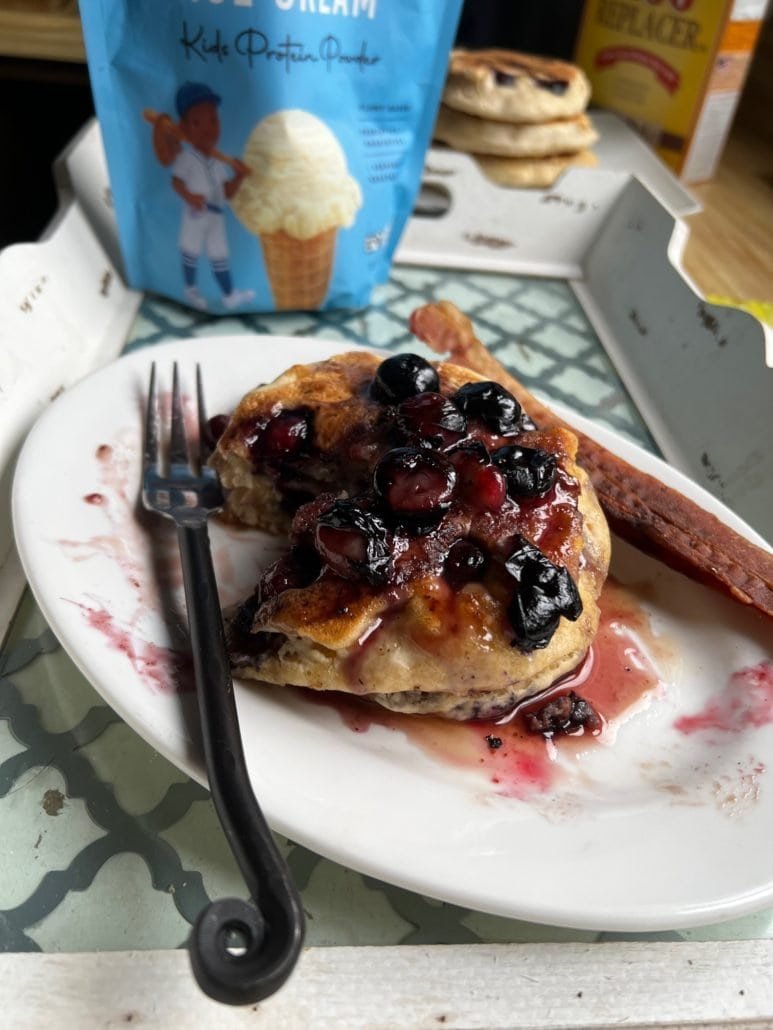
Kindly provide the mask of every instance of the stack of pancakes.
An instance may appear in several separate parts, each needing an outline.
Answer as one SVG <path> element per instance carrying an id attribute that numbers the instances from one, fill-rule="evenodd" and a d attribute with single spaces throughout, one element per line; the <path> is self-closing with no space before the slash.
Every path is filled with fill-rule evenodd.
<path id="1" fill-rule="evenodd" d="M 455 49 L 451 55 L 449 70 L 434 134 L 436 140 L 475 157 L 486 175 L 499 185 L 510 187 L 549 187 L 569 166 L 595 166 L 596 158 L 589 148 L 597 141 L 598 135 L 585 111 L 590 97 L 590 83 L 581 68 L 564 61 L 501 49 L 473 50 Z"/>

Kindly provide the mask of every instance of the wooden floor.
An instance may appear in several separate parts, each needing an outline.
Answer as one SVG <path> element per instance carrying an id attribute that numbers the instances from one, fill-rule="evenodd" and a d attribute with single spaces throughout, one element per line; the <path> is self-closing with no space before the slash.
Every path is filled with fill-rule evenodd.
<path id="1" fill-rule="evenodd" d="M 732 133 L 725 150 L 715 180 L 704 185 L 689 187 L 704 207 L 702 213 L 686 219 L 690 232 L 684 258 L 685 269 L 704 293 L 739 300 L 752 300 L 773 303 L 773 140 L 760 135 L 744 125 L 739 125 Z"/>
<path id="2" fill-rule="evenodd" d="M 773 117 L 773 10 L 763 25 L 754 59 L 716 177 L 708 184 L 689 187 L 704 206 L 704 211 L 688 220 L 690 231 L 685 257 L 686 270 L 703 292 L 743 301 L 761 301 L 773 305 Z"/>

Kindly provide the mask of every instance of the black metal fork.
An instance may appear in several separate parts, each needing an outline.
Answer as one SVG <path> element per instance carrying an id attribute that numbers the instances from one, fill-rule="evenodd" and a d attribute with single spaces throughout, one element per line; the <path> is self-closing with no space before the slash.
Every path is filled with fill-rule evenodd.
<path id="1" fill-rule="evenodd" d="M 288 869 L 275 844 L 252 789 L 245 764 L 207 527 L 208 516 L 222 508 L 224 498 L 216 471 L 207 465 L 209 432 L 207 427 L 201 372 L 197 365 L 198 455 L 194 460 L 187 438 L 176 362 L 174 366 L 168 458 L 164 466 L 159 437 L 160 420 L 156 392 L 156 363 L 152 363 L 147 402 L 141 495 L 144 507 L 173 520 L 177 528 L 205 758 L 211 792 L 219 819 L 250 891 L 252 905 L 240 899 L 221 899 L 210 903 L 199 916 L 192 932 L 189 948 L 193 972 L 202 991 L 218 1001 L 237 1005 L 257 1002 L 270 996 L 287 980 L 298 959 L 304 936 L 304 912 Z"/>

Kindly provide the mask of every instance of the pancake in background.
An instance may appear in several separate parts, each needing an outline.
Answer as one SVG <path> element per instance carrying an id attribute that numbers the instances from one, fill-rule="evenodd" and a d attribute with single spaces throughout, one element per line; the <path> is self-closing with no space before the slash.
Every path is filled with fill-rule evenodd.
<path id="1" fill-rule="evenodd" d="M 471 50 L 455 49 L 451 55 L 447 80 L 442 99 L 449 108 L 479 117 L 513 123 L 540 123 L 574 116 L 584 111 L 590 98 L 590 85 L 584 73 L 578 66 L 564 61 L 502 49 Z"/>
<path id="2" fill-rule="evenodd" d="M 582 114 L 569 118 L 538 124 L 513 124 L 485 119 L 455 111 L 441 104 L 434 132 L 434 138 L 462 152 L 513 157 L 541 157 L 567 154 L 591 147 L 598 139 L 598 134 L 587 116 Z"/>
<path id="3" fill-rule="evenodd" d="M 583 150 L 576 153 L 536 158 L 508 157 L 485 155 L 473 155 L 486 176 L 497 185 L 509 188 L 544 188 L 552 186 L 567 169 L 574 167 L 596 167 L 599 161 L 593 151 Z"/>

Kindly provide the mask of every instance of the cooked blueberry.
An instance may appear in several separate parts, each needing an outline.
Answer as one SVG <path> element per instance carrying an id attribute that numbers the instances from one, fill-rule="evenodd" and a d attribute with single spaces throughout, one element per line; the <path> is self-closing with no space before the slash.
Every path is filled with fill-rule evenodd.
<path id="1" fill-rule="evenodd" d="M 232 661 L 236 666 L 246 662 L 254 666 L 254 660 L 276 652 L 287 639 L 283 633 L 257 631 L 253 630 L 256 613 L 262 602 L 260 584 L 253 595 L 241 604 L 226 622 L 225 631 L 227 645 Z"/>
<path id="2" fill-rule="evenodd" d="M 516 82 L 516 76 L 512 74 L 506 73 L 499 70 L 494 70 L 494 79 L 497 85 L 510 87 Z"/>
<path id="3" fill-rule="evenodd" d="M 546 646 L 557 626 L 561 615 L 574 622 L 582 612 L 582 602 L 575 584 L 566 568 L 554 564 L 537 547 L 521 537 L 504 565 L 519 586 L 509 609 L 510 618 L 519 644 L 525 650 Z"/>
<path id="4" fill-rule="evenodd" d="M 311 437 L 311 412 L 304 410 L 284 410 L 269 420 L 256 434 L 249 444 L 250 453 L 254 464 L 258 467 L 264 462 L 275 463 L 294 459 L 304 450 Z"/>
<path id="5" fill-rule="evenodd" d="M 547 737 L 551 737 L 557 734 L 575 734 L 581 729 L 597 734 L 602 725 L 601 718 L 588 701 L 571 691 L 570 693 L 554 698 L 539 708 L 524 713 L 524 722 L 528 731 L 534 733 L 539 733 Z"/>
<path id="6" fill-rule="evenodd" d="M 304 489 L 297 489 L 282 482 L 281 478 L 276 484 L 280 497 L 280 505 L 282 510 L 291 516 L 295 514 L 300 508 L 314 499 L 314 493 Z"/>
<path id="7" fill-rule="evenodd" d="M 555 603 L 561 615 L 572 621 L 576 621 L 582 613 L 582 602 L 575 583 L 566 567 L 558 566 L 548 562 L 548 566 L 534 562 L 527 564 L 522 581 L 527 584 L 532 583 L 540 587 Z"/>
<path id="8" fill-rule="evenodd" d="M 514 549 L 506 561 L 505 565 L 508 572 L 516 581 L 520 582 L 525 568 L 527 564 L 536 564 L 547 570 L 555 567 L 542 551 L 522 536 L 518 536 L 514 543 Z"/>
<path id="9" fill-rule="evenodd" d="M 485 572 L 488 562 L 487 556 L 482 549 L 471 541 L 462 539 L 456 542 L 450 549 L 444 565 L 444 574 L 453 587 L 459 587 L 471 581 L 480 579 Z"/>
<path id="10" fill-rule="evenodd" d="M 506 476 L 508 493 L 514 497 L 526 497 L 539 496 L 545 493 L 554 485 L 557 474 L 557 456 L 540 449 L 507 444 L 494 452 L 493 460 Z"/>
<path id="11" fill-rule="evenodd" d="M 566 92 L 569 86 L 569 82 L 565 80 L 547 79 L 536 79 L 537 83 L 539 87 L 557 96 L 563 96 Z"/>
<path id="12" fill-rule="evenodd" d="M 364 579 L 375 585 L 384 582 L 388 575 L 390 564 L 390 552 L 387 527 L 378 516 L 349 500 L 337 500 L 317 521 L 315 529 L 315 546 L 324 563 L 334 572 L 345 579 Z"/>
<path id="13" fill-rule="evenodd" d="M 466 504 L 475 510 L 499 510 L 506 499 L 507 493 L 506 481 L 500 470 L 493 465 L 490 457 L 484 446 L 478 440 L 463 443 L 448 455 L 457 473 L 457 494 L 462 497 Z"/>
<path id="14" fill-rule="evenodd" d="M 320 573 L 320 563 L 318 555 L 307 546 L 294 548 L 266 569 L 259 582 L 257 595 L 261 604 L 282 593 L 287 589 L 303 587 L 313 582 Z"/>
<path id="15" fill-rule="evenodd" d="M 551 588 L 555 591 L 554 595 L 562 615 L 571 621 L 576 621 L 582 613 L 583 608 L 581 599 L 576 585 L 566 567 L 558 566 L 557 576 Z"/>
<path id="16" fill-rule="evenodd" d="M 509 607 L 508 612 L 517 644 L 522 651 L 529 651 L 546 647 L 550 641 L 558 626 L 561 614 L 554 599 L 547 594 L 537 583 L 520 583 Z"/>
<path id="17" fill-rule="evenodd" d="M 206 423 L 204 432 L 205 436 L 204 442 L 210 450 L 214 448 L 225 430 L 229 420 L 228 416 L 224 414 L 218 414 L 209 418 Z"/>
<path id="18" fill-rule="evenodd" d="M 450 507 L 456 480 L 456 474 L 450 462 L 441 454 L 427 449 L 406 447 L 392 450 L 386 453 L 379 462 L 374 473 L 374 488 L 392 512 L 401 517 L 416 518 L 438 517 Z"/>
<path id="19" fill-rule="evenodd" d="M 521 406 L 513 395 L 495 382 L 469 383 L 461 387 L 452 398 L 457 407 L 469 418 L 479 419 L 493 432 L 502 436 L 512 435 L 520 431 Z"/>
<path id="20" fill-rule="evenodd" d="M 455 463 L 459 459 L 472 458 L 477 464 L 482 466 L 491 463 L 491 457 L 485 445 L 480 440 L 468 439 L 460 442 L 448 451 L 448 455 L 451 461 Z"/>
<path id="21" fill-rule="evenodd" d="M 229 619 L 226 626 L 227 635 L 230 642 L 238 641 L 241 648 L 248 639 L 253 626 L 256 613 L 262 602 L 262 593 L 261 584 L 259 583 L 253 594 L 238 606 Z"/>
<path id="22" fill-rule="evenodd" d="M 426 360 L 417 354 L 397 354 L 383 361 L 377 371 L 371 387 L 371 393 L 377 400 L 387 404 L 396 404 L 409 397 L 426 392 L 437 392 L 439 388 L 439 380 L 437 372 Z"/>
<path id="23" fill-rule="evenodd" d="M 405 438 L 420 445 L 437 448 L 446 448 L 456 442 L 465 435 L 467 427 L 466 419 L 450 400 L 436 392 L 425 392 L 403 400 L 397 411 L 396 422 L 399 429 Z"/>

